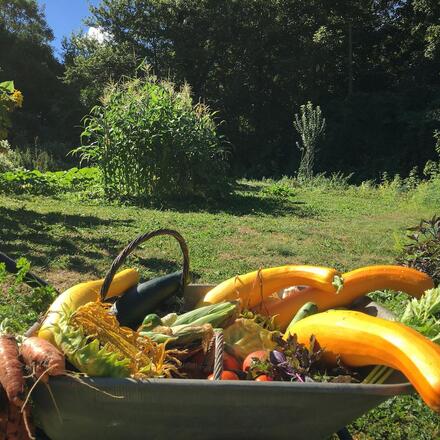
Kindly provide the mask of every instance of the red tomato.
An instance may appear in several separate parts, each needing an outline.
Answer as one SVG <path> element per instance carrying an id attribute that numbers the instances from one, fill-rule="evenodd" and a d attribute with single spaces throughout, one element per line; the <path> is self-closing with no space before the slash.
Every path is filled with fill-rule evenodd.
<path id="1" fill-rule="evenodd" d="M 269 376 L 265 375 L 261 375 L 259 376 L 254 380 L 257 381 L 273 381 L 273 379 Z"/>
<path id="2" fill-rule="evenodd" d="M 229 354 L 225 352 L 224 351 L 223 360 L 223 368 L 226 370 L 240 370 L 240 365 L 238 361 L 232 356 Z"/>
<path id="3" fill-rule="evenodd" d="M 245 359 L 243 363 L 242 370 L 246 372 L 249 368 L 252 362 L 252 358 L 256 358 L 262 361 L 267 360 L 267 359 L 269 355 L 268 351 L 260 350 L 261 351 L 256 351 L 249 354 Z"/>
<path id="4" fill-rule="evenodd" d="M 239 377 L 234 372 L 225 370 L 225 371 L 222 372 L 221 376 L 221 380 L 239 380 Z M 214 375 L 213 373 L 208 376 L 208 380 L 214 380 Z"/>

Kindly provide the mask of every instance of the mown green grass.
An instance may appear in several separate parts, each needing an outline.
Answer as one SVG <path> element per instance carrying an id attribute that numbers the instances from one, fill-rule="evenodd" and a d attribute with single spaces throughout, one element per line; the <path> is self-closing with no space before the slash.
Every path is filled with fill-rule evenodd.
<path id="1" fill-rule="evenodd" d="M 432 189 L 423 187 L 408 193 L 402 193 L 392 188 L 294 188 L 279 191 L 276 183 L 242 181 L 228 200 L 210 203 L 202 206 L 183 201 L 171 208 L 151 209 L 82 200 L 79 196 L 70 195 L 57 198 L 0 195 L 0 236 L 1 250 L 16 258 L 23 255 L 31 261 L 34 271 L 52 282 L 58 289 L 63 289 L 81 280 L 104 276 L 113 259 L 124 246 L 138 234 L 160 228 L 176 228 L 186 238 L 190 251 L 191 269 L 198 282 L 215 283 L 237 274 L 263 267 L 294 263 L 328 265 L 344 271 L 371 264 L 392 263 L 404 240 L 405 229 L 432 215 L 440 210 L 440 203 L 430 196 Z M 414 397 L 405 397 L 391 400 L 354 423 L 350 428 L 357 439 L 438 439 L 440 419 Z M 158 238 L 147 243 L 129 259 L 128 264 L 138 266 L 145 276 L 149 277 L 179 269 L 181 262 L 178 245 L 169 238 Z"/>

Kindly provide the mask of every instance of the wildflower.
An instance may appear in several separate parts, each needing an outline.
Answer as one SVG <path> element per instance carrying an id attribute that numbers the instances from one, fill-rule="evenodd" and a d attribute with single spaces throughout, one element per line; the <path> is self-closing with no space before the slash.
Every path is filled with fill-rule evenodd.
<path id="1" fill-rule="evenodd" d="M 12 95 L 12 99 L 14 102 L 16 107 L 21 108 L 23 103 L 23 96 L 21 92 L 19 90 L 15 89 Z"/>

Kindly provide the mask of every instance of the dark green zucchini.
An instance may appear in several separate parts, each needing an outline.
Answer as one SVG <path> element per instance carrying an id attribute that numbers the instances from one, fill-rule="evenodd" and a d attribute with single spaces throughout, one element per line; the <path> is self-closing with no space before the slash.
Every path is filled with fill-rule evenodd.
<path id="1" fill-rule="evenodd" d="M 158 306 L 166 300 L 177 293 L 181 290 L 182 276 L 182 271 L 178 271 L 171 274 L 155 278 L 146 282 L 134 286 L 125 292 L 114 304 L 112 308 L 120 324 L 133 329 L 137 329 L 141 324 L 146 315 L 155 311 Z"/>

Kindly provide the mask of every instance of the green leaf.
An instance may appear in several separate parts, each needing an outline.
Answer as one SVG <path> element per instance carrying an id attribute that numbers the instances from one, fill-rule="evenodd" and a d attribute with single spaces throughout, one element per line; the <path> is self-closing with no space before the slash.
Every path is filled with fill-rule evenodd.
<path id="1" fill-rule="evenodd" d="M 14 86 L 14 82 L 12 81 L 5 81 L 0 83 L 0 91 L 1 91 L 5 93 L 13 93 L 15 88 Z"/>

